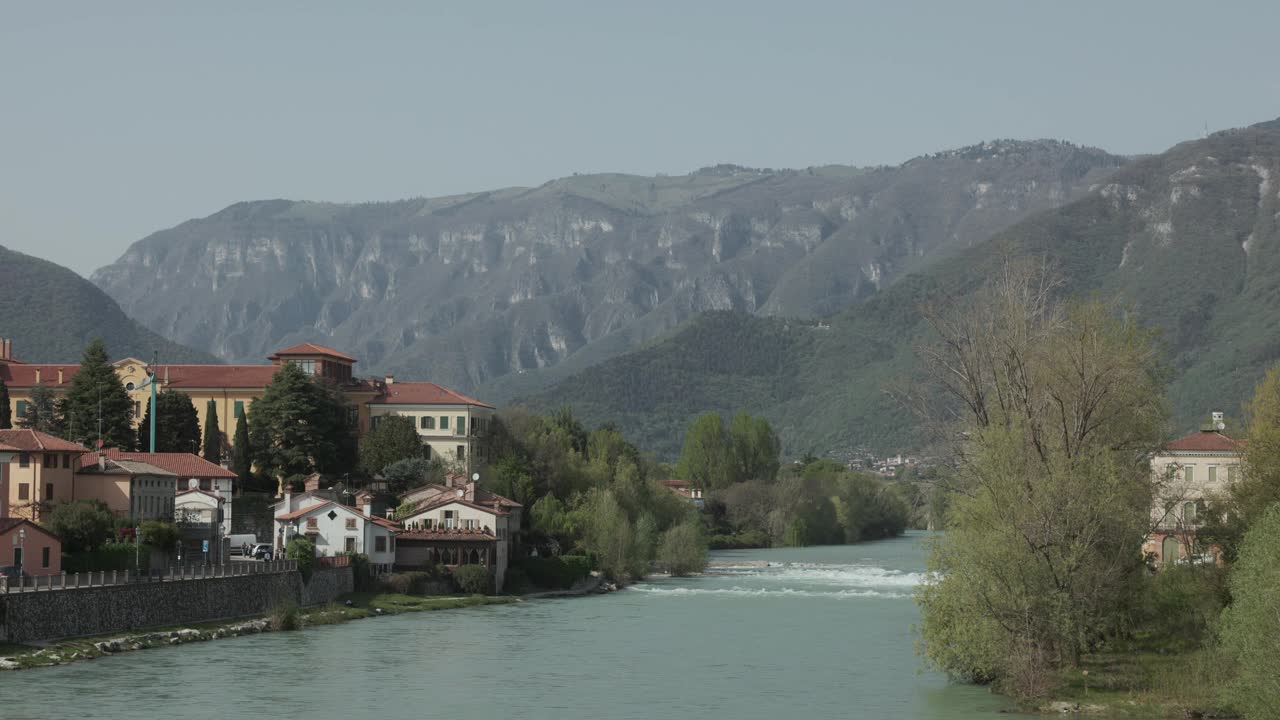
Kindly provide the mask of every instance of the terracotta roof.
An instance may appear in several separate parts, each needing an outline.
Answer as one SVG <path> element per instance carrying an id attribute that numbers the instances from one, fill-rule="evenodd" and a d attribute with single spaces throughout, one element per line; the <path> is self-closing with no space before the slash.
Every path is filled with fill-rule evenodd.
<path id="1" fill-rule="evenodd" d="M 406 530 L 395 535 L 397 542 L 407 540 L 448 541 L 496 541 L 496 537 L 491 531 L 484 529 L 470 529 L 456 528 L 446 529 L 438 528 L 430 530 Z"/>
<path id="2" fill-rule="evenodd" d="M 332 357 L 354 363 L 358 361 L 355 358 L 328 347 L 309 342 L 305 342 L 285 349 L 277 351 L 270 356 L 269 359 L 284 356 L 302 356 L 319 355 Z"/>
<path id="3" fill-rule="evenodd" d="M 690 486 L 689 481 L 673 479 L 669 479 L 667 480 L 662 480 L 658 481 L 660 484 L 670 488 L 686 488 Z"/>
<path id="4" fill-rule="evenodd" d="M 128 460 L 150 464 L 186 478 L 232 479 L 237 477 L 235 473 L 191 453 L 157 453 L 127 452 L 110 448 L 103 451 L 108 458 Z M 81 457 L 82 464 L 91 464 L 96 463 L 97 452 L 89 452 Z"/>
<path id="5" fill-rule="evenodd" d="M 504 515 L 508 513 L 500 507 L 488 506 L 465 500 L 463 497 L 451 496 L 449 497 L 443 497 L 413 510 L 409 517 L 413 517 L 419 514 L 433 510 L 452 503 L 457 503 L 471 508 L 498 515 Z"/>
<path id="6" fill-rule="evenodd" d="M 269 385 L 278 367 L 273 365 L 164 365 L 150 368 L 161 382 L 161 388 L 230 388 L 261 389 Z"/>
<path id="7" fill-rule="evenodd" d="M 374 404 L 405 405 L 469 405 L 493 409 L 493 406 L 431 382 L 395 382 L 381 386 L 382 394 L 370 401 Z"/>
<path id="8" fill-rule="evenodd" d="M 292 520 L 302 517 L 322 508 L 333 506 L 355 515 L 365 520 L 390 529 L 400 530 L 400 525 L 388 519 L 367 515 L 357 509 L 329 500 L 325 501 L 299 509 L 290 513 L 275 516 L 276 520 L 285 521 Z"/>
<path id="9" fill-rule="evenodd" d="M 523 506 L 520 503 L 500 495 L 478 488 L 477 488 L 474 494 L 475 502 L 484 505 L 493 505 L 505 508 L 519 508 Z"/>
<path id="10" fill-rule="evenodd" d="M 176 474 L 148 463 L 120 458 L 106 458 L 106 469 L 99 467 L 96 458 L 90 463 L 82 462 L 77 474 L 107 474 L 118 475 L 123 474 L 133 476 L 141 475 L 162 476 L 177 478 Z"/>
<path id="11" fill-rule="evenodd" d="M 61 541 L 58 536 L 25 518 L 9 517 L 0 517 L 0 534 L 6 533 L 21 525 L 26 525 L 48 536 Z"/>
<path id="12" fill-rule="evenodd" d="M 0 431 L 0 442 L 21 451 L 32 452 L 70 452 L 83 453 L 88 452 L 88 448 L 43 432 L 29 429 L 8 429 Z"/>
<path id="13" fill-rule="evenodd" d="M 1243 443 L 1215 431 L 1200 431 L 1175 440 L 1166 445 L 1166 449 L 1170 451 L 1195 452 L 1239 452 L 1243 450 Z"/>
<path id="14" fill-rule="evenodd" d="M 36 375 L 38 370 L 40 376 L 39 382 L 54 388 L 60 387 L 58 383 L 58 370 L 63 370 L 63 381 L 62 386 L 67 386 L 79 368 L 79 364 L 37 364 L 15 363 L 0 363 L 0 379 L 11 388 L 23 388 L 37 385 Z"/>

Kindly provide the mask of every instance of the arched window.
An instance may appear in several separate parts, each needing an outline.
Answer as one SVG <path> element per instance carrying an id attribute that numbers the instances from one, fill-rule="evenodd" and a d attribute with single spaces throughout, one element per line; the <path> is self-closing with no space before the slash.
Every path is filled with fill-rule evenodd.
<path id="1" fill-rule="evenodd" d="M 1176 564 L 1179 560 L 1180 548 L 1180 544 L 1177 538 L 1172 536 L 1166 536 L 1162 543 L 1162 563 L 1166 565 Z"/>

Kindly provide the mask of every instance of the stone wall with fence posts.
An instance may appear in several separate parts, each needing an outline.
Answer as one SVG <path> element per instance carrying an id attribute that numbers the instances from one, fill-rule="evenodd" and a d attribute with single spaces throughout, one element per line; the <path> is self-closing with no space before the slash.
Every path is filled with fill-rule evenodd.
<path id="1" fill-rule="evenodd" d="M 148 628 L 206 622 L 265 614 L 280 604 L 290 603 L 305 606 L 328 603 L 353 589 L 352 568 L 316 568 L 309 582 L 304 583 L 294 561 L 283 560 L 269 563 L 236 562 L 219 565 L 193 565 L 171 568 L 164 574 L 139 576 L 123 571 L 103 571 L 27 579 L 22 584 L 0 582 L 0 641 L 16 643 L 71 637 L 111 634 Z"/>

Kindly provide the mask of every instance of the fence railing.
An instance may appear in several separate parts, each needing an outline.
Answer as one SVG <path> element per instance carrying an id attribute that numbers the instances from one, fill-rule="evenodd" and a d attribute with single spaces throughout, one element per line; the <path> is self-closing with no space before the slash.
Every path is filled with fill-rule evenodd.
<path id="1" fill-rule="evenodd" d="M 317 556 L 316 561 L 317 567 L 322 567 L 337 568 L 350 566 L 351 562 L 351 555 L 339 555 L 337 556 Z"/>
<path id="2" fill-rule="evenodd" d="M 174 582 L 217 579 L 229 577 L 293 572 L 297 570 L 297 562 L 292 559 L 262 562 L 232 562 L 217 564 L 191 564 L 170 566 L 166 570 L 140 574 L 132 570 L 107 570 L 27 577 L 10 577 L 0 578 L 0 593 L 37 592 L 72 590 L 84 588 L 158 582 Z"/>

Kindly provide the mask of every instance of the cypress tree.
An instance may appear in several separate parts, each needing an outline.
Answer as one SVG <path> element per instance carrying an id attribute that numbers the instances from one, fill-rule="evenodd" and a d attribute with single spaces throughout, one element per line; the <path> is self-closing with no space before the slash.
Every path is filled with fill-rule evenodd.
<path id="1" fill-rule="evenodd" d="M 196 452 L 200 443 L 200 430 L 197 412 L 189 395 L 178 391 L 166 390 L 158 394 L 156 400 L 156 452 Z M 144 452 L 148 452 L 150 448 L 150 424 L 152 409 L 148 402 L 147 410 L 137 430 L 137 447 Z"/>
<path id="2" fill-rule="evenodd" d="M 61 403 L 62 416 L 67 427 L 66 433 L 71 440 L 93 442 L 99 435 L 99 426 L 104 445 L 131 451 L 135 444 L 133 424 L 133 403 L 110 362 L 106 347 L 101 339 L 93 339 L 86 348 L 79 367 Z"/>
<path id="3" fill-rule="evenodd" d="M 0 377 L 0 429 L 12 429 L 10 398 L 7 386 Z"/>
<path id="4" fill-rule="evenodd" d="M 222 464 L 222 434 L 220 430 L 215 400 L 207 401 L 202 453 L 205 460 L 215 464 Z"/>
<path id="5" fill-rule="evenodd" d="M 253 454 L 249 434 L 249 411 L 247 407 L 236 423 L 232 453 L 232 468 L 243 487 L 252 480 L 252 460 Z"/>

